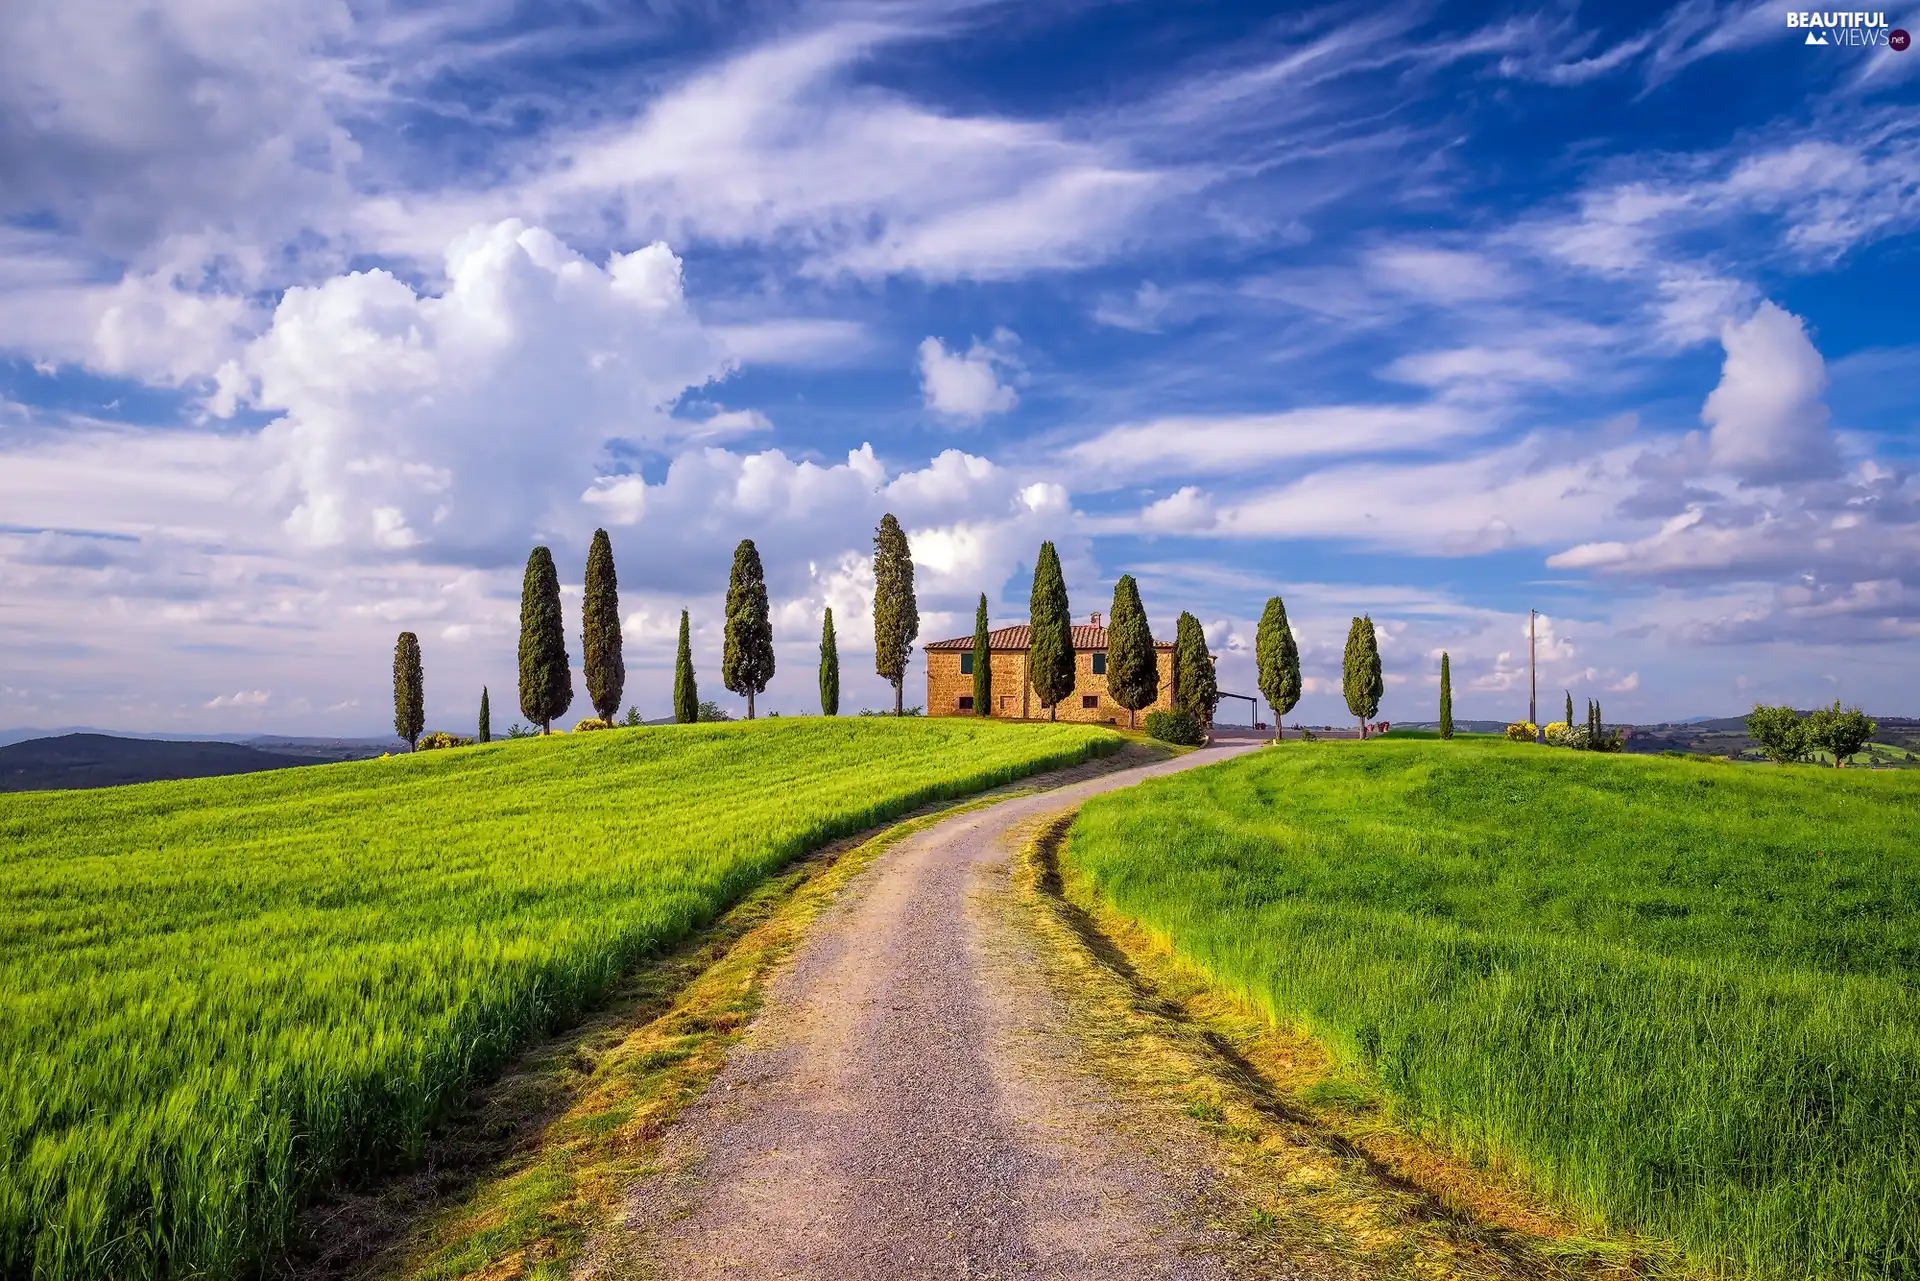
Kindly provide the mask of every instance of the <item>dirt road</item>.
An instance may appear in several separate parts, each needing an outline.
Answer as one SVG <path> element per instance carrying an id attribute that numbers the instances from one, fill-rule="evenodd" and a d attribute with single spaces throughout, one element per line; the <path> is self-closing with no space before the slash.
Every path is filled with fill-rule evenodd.
<path id="1" fill-rule="evenodd" d="M 1006 871 L 1015 829 L 1094 795 L 1161 774 L 1208 764 L 1250 749 L 1238 743 L 1016 799 L 938 824 L 891 850 L 849 887 L 770 988 L 768 1005 L 723 1072 L 667 1136 L 665 1172 L 633 1191 L 626 1225 L 661 1276 L 669 1278 L 1222 1278 L 1230 1275 L 1196 1209 L 1212 1175 L 1172 1146 L 1155 1150 L 1122 1127 L 1104 1087 L 1075 1068 L 1060 1011 L 1035 973 L 1030 940 L 1016 922 Z"/>

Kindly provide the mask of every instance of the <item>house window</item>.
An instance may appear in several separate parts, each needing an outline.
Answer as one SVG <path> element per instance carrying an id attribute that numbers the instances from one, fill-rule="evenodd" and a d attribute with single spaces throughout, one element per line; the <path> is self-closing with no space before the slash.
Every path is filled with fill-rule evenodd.
<path id="1" fill-rule="evenodd" d="M 974 673 L 974 653 L 969 650 L 961 653 L 960 672 L 964 675 Z"/>
<path id="2" fill-rule="evenodd" d="M 1011 695 L 1002 695 L 1000 698 L 1000 709 L 1003 711 L 1009 710 L 1011 706 Z"/>
<path id="3" fill-rule="evenodd" d="M 1107 654 L 1103 651 L 1096 651 L 1092 657 L 1092 674 L 1097 675 L 1105 675 L 1107 671 Z"/>
<path id="4" fill-rule="evenodd" d="M 1099 707 L 1099 699 L 1097 695 L 1084 695 L 1082 698 L 1082 707 L 1086 709 L 1093 709 Z"/>
<path id="5" fill-rule="evenodd" d="M 968 711 L 973 710 L 974 704 L 974 700 L 972 696 L 958 696 L 958 709 L 962 711 Z"/>

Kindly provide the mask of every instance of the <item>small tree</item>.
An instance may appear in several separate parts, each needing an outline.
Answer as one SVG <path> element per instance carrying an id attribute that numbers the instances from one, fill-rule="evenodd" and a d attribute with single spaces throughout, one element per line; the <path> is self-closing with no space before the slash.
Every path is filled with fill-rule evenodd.
<path id="1" fill-rule="evenodd" d="M 1029 649 L 1030 683 L 1051 721 L 1057 719 L 1057 704 L 1072 694 L 1076 677 L 1069 602 L 1059 559 L 1052 541 L 1042 542 L 1036 562 L 1030 598 Z"/>
<path id="2" fill-rule="evenodd" d="M 893 685 L 895 716 L 903 714 L 903 685 L 913 642 L 917 637 L 919 622 L 914 585 L 914 570 L 909 543 L 894 514 L 886 513 L 876 531 L 873 567 L 875 581 L 874 620 L 877 673 Z"/>
<path id="3" fill-rule="evenodd" d="M 616 572 L 609 537 L 604 529 L 595 530 L 586 564 L 583 603 L 583 666 L 589 697 L 599 719 L 611 725 L 621 700 L 625 676 Z"/>
<path id="4" fill-rule="evenodd" d="M 826 716 L 837 716 L 840 703 L 840 677 L 837 644 L 831 608 L 827 607 L 824 612 L 820 649 L 819 682 L 822 713 Z"/>
<path id="5" fill-rule="evenodd" d="M 1454 735 L 1454 727 L 1449 655 L 1443 650 L 1440 672 L 1439 734 L 1443 740 L 1450 740 Z"/>
<path id="6" fill-rule="evenodd" d="M 1570 690 L 1565 691 L 1565 703 L 1563 723 L 1571 727 L 1573 723 L 1572 720 L 1573 708 L 1571 698 Z"/>
<path id="7" fill-rule="evenodd" d="M 393 674 L 395 713 L 394 723 L 397 735 L 407 742 L 410 750 L 415 750 L 424 726 L 423 672 L 420 647 L 415 633 L 408 631 L 399 633 L 393 663 Z"/>
<path id="8" fill-rule="evenodd" d="M 764 691 L 776 669 L 763 567 L 756 548 L 751 539 L 744 539 L 737 545 L 727 597 L 723 658 L 723 684 L 729 691 L 747 698 L 747 719 L 754 719 L 756 694 Z"/>
<path id="9" fill-rule="evenodd" d="M 1107 681 L 1110 697 L 1129 712 L 1129 728 L 1135 728 L 1136 712 L 1153 704 L 1158 699 L 1160 679 L 1157 651 L 1135 580 L 1131 575 L 1121 575 L 1115 586 L 1107 635 Z"/>
<path id="10" fill-rule="evenodd" d="M 1860 752 L 1877 732 L 1877 725 L 1857 706 L 1843 711 L 1837 699 L 1831 708 L 1817 710 L 1808 719 L 1808 738 L 1812 744 L 1832 754 L 1835 768 L 1842 767 L 1846 759 Z"/>
<path id="11" fill-rule="evenodd" d="M 1379 701 L 1384 689 L 1375 631 L 1369 615 L 1353 618 L 1343 658 L 1343 693 L 1350 712 L 1360 720 L 1362 738 L 1367 736 L 1369 723 L 1378 710 Z"/>
<path id="12" fill-rule="evenodd" d="M 1177 619 L 1173 665 L 1174 671 L 1173 709 L 1186 714 L 1202 727 L 1210 727 L 1219 698 L 1216 673 L 1201 624 L 1191 612 L 1182 612 Z"/>
<path id="13" fill-rule="evenodd" d="M 690 628 L 688 612 L 683 608 L 679 630 L 673 694 L 675 721 L 682 724 L 695 723 L 699 718 L 700 703 L 690 649 Z"/>
<path id="14" fill-rule="evenodd" d="M 978 602 L 972 652 L 973 670 L 973 710 L 977 716 L 992 716 L 992 697 L 991 649 L 987 597 L 983 592 Z"/>
<path id="15" fill-rule="evenodd" d="M 491 742 L 489 691 L 484 685 L 480 704 L 477 731 L 477 741 L 482 744 Z"/>
<path id="16" fill-rule="evenodd" d="M 1298 647 L 1291 630 L 1282 598 L 1275 595 L 1267 603 L 1256 634 L 1256 662 L 1259 687 L 1275 712 L 1275 741 L 1283 737 L 1283 716 L 1297 705 L 1302 689 Z"/>
<path id="17" fill-rule="evenodd" d="M 521 712 L 532 722 L 540 725 L 543 734 L 549 733 L 552 721 L 564 714 L 573 699 L 570 664 L 565 645 L 558 578 L 549 548 L 537 545 L 530 554 L 523 581 L 519 651 L 519 693 Z"/>
<path id="18" fill-rule="evenodd" d="M 1793 708 L 1786 706 L 1772 707 L 1756 703 L 1746 722 L 1749 734 L 1769 759 L 1777 763 L 1789 763 L 1801 760 L 1808 750 L 1808 725 Z"/>

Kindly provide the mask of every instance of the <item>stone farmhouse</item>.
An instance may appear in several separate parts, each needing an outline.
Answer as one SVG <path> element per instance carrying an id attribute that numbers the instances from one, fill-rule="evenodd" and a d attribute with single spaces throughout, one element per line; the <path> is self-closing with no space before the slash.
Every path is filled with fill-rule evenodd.
<path id="1" fill-rule="evenodd" d="M 1106 675 L 1107 630 L 1097 612 L 1088 624 L 1071 627 L 1076 672 L 1074 692 L 1058 704 L 1055 715 L 1061 721 L 1127 724 L 1128 712 L 1109 697 Z M 1029 677 L 1029 626 L 1022 624 L 989 631 L 993 707 L 988 711 L 991 716 L 1013 719 L 1045 718 L 1047 713 L 1034 694 Z M 924 645 L 928 681 L 926 708 L 929 716 L 973 714 L 974 638 L 970 635 Z M 1137 712 L 1142 718 L 1150 710 L 1171 710 L 1174 645 L 1156 641 L 1160 688 L 1156 701 Z"/>

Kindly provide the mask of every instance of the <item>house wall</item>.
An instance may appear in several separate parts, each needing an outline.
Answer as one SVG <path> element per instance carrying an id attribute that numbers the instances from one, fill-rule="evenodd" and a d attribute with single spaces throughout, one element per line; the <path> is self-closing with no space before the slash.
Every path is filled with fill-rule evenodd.
<path id="1" fill-rule="evenodd" d="M 1077 651 L 1075 689 L 1056 709 L 1056 719 L 1063 721 L 1127 724 L 1128 712 L 1109 697 L 1105 676 L 1092 674 L 1093 651 Z M 1047 714 L 1034 695 L 1027 678 L 1027 654 L 1023 651 L 995 651 L 992 655 L 994 717 L 1045 719 Z M 926 712 L 929 716 L 973 714 L 960 708 L 958 699 L 973 695 L 973 676 L 960 671 L 962 651 L 927 651 L 927 691 Z M 1159 650 L 1160 691 L 1156 702 L 1138 713 L 1170 709 L 1172 690 L 1172 652 Z M 1083 705 L 1087 696 L 1096 699 L 1094 707 Z"/>

